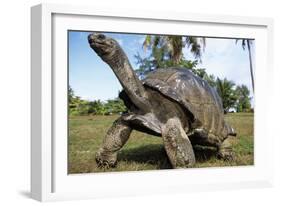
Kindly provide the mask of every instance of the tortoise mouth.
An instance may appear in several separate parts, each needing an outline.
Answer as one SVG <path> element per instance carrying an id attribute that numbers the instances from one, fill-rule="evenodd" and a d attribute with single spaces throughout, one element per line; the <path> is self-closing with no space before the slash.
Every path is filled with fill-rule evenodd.
<path id="1" fill-rule="evenodd" d="M 93 40 L 94 41 L 89 42 L 89 43 L 92 49 L 93 48 L 94 50 L 98 50 L 101 51 L 105 49 L 103 47 L 107 46 L 105 44 L 101 42 L 97 42 Z"/>
<path id="2" fill-rule="evenodd" d="M 106 41 L 106 40 L 105 36 L 103 39 L 104 34 L 101 38 L 101 35 L 97 34 L 90 34 L 88 37 L 88 42 L 90 46 L 98 55 L 102 56 L 106 55 L 110 53 L 110 47 Z"/>
<path id="3" fill-rule="evenodd" d="M 100 39 L 93 37 L 95 38 L 88 38 L 88 41 L 91 46 L 96 47 L 101 47 L 106 45 L 104 40 L 98 40 Z"/>

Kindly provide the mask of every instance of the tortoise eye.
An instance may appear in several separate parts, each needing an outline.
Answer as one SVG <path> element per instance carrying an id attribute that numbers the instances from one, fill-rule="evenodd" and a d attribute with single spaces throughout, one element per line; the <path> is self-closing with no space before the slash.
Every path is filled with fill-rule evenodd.
<path id="1" fill-rule="evenodd" d="M 103 34 L 98 34 L 98 37 L 97 35 L 98 39 L 102 39 L 101 40 L 106 38 L 107 37 Z"/>

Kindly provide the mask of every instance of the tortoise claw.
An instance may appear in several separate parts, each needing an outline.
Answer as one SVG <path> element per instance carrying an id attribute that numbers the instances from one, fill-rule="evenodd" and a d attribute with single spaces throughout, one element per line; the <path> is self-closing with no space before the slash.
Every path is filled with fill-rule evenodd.
<path id="1" fill-rule="evenodd" d="M 234 161 L 235 159 L 235 155 L 233 151 L 219 151 L 217 155 L 218 159 L 221 159 L 225 161 Z"/>
<path id="2" fill-rule="evenodd" d="M 96 155 L 95 159 L 98 167 L 101 168 L 107 169 L 109 168 L 113 168 L 117 166 L 117 154 L 108 153 L 100 151 L 99 150 L 96 154 Z"/>

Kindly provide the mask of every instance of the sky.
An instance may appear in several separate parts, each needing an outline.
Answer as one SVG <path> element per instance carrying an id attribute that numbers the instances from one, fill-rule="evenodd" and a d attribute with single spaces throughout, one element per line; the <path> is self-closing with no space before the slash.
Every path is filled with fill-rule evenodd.
<path id="1" fill-rule="evenodd" d="M 87 36 L 92 32 L 74 31 L 69 31 L 69 84 L 74 91 L 74 94 L 86 100 L 100 100 L 105 101 L 109 99 L 113 99 L 118 96 L 118 92 L 122 90 L 121 86 L 110 67 L 104 62 L 100 58 L 90 47 L 88 43 Z M 202 56 L 202 62 L 198 64 L 198 68 L 205 68 L 208 74 L 212 74 L 220 78 L 226 78 L 233 81 L 238 85 L 244 84 L 249 88 L 251 97 L 253 97 L 249 65 L 249 58 L 247 49 L 243 50 L 240 42 L 236 43 L 235 39 L 210 38 L 206 38 L 206 46 Z M 143 57 L 149 55 L 148 51 L 144 52 L 142 45 L 146 35 L 132 34 L 110 33 L 103 33 L 117 40 L 127 55 L 134 69 L 137 69 L 136 60 L 134 55 L 138 53 Z M 194 60 L 194 58 L 188 49 L 184 47 L 183 54 L 187 60 Z M 253 43 L 253 58 L 255 45 Z"/>

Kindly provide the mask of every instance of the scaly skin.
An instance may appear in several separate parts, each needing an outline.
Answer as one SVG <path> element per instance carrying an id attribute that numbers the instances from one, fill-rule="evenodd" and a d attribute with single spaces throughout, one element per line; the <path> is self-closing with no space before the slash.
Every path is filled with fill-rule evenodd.
<path id="1" fill-rule="evenodd" d="M 177 168 L 192 167 L 195 163 L 195 157 L 193 149 L 191 143 L 181 125 L 181 123 L 178 118 L 172 118 L 167 121 L 167 122 L 162 129 L 162 134 L 165 148 L 168 156 L 173 167 L 173 168 Z"/>
<path id="2" fill-rule="evenodd" d="M 103 141 L 102 147 L 100 148 L 96 154 L 96 161 L 99 167 L 106 167 L 104 168 L 111 167 L 115 167 L 117 163 L 117 153 L 123 146 L 127 141 L 131 133 L 132 129 L 133 128 L 129 127 L 127 123 L 122 120 L 122 118 L 118 118 L 113 124 L 111 128 L 108 131 Z"/>

